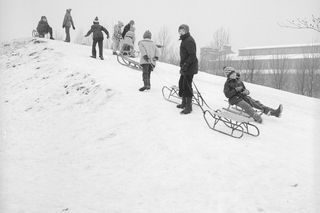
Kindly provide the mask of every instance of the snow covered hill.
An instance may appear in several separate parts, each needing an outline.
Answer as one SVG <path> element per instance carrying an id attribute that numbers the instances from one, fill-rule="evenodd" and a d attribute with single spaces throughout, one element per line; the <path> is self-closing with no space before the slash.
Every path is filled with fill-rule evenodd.
<path id="1" fill-rule="evenodd" d="M 0 160 L 0 211 L 4 213 L 55 213 L 60 212 L 93 213 L 154 213 L 189 213 L 240 213 L 262 212 L 271 213 L 315 213 L 320 211 L 319 133 L 320 117 L 320 100 L 256 85 L 246 84 L 253 97 L 272 107 L 284 104 L 284 112 L 281 119 L 263 116 L 264 124 L 258 124 L 261 133 L 259 137 L 245 136 L 241 139 L 234 139 L 209 129 L 203 119 L 201 110 L 195 105 L 191 115 L 180 115 L 175 105 L 164 100 L 161 93 L 162 85 L 170 86 L 177 83 L 179 76 L 178 67 L 159 62 L 151 77 L 151 91 L 139 93 L 138 89 L 142 84 L 142 73 L 120 65 L 109 49 L 105 51 L 105 61 L 90 58 L 91 47 L 43 39 L 21 39 L 0 44 L 0 123 L 1 127 Z M 217 109 L 226 106 L 225 98 L 222 92 L 225 78 L 199 72 L 194 79 L 203 96 L 213 109 Z"/>

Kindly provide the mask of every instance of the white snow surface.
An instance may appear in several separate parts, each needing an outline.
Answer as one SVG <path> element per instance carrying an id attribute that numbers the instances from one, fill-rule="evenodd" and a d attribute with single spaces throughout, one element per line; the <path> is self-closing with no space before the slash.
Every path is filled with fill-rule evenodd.
<path id="1" fill-rule="evenodd" d="M 76 213 L 181 213 L 240 213 L 262 212 L 271 213 L 320 213 L 319 203 L 320 181 L 319 164 L 319 140 L 320 100 L 252 84 L 246 83 L 246 87 L 251 91 L 251 96 L 272 107 L 283 104 L 284 110 L 281 118 L 263 116 L 264 124 L 257 124 L 261 133 L 259 137 L 245 135 L 240 139 L 235 139 L 212 130 L 207 127 L 199 107 L 193 105 L 193 113 L 182 116 L 174 104 L 164 100 L 161 92 L 162 86 L 176 85 L 179 78 L 179 67 L 159 62 L 151 75 L 151 91 L 139 93 L 138 88 L 142 86 L 141 72 L 120 65 L 110 50 L 105 50 L 105 61 L 90 58 L 91 47 L 43 39 L 24 38 L 1 44 L 0 54 L 0 123 L 1 127 L 0 160 L 0 213 L 45 213 L 69 212 Z M 210 106 L 216 110 L 226 106 L 223 90 L 225 78 L 199 72 L 193 80 Z"/>

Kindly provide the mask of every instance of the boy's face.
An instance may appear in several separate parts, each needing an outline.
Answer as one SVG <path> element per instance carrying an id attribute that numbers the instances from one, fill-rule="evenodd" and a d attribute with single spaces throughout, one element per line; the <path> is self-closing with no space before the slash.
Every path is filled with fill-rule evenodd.
<path id="1" fill-rule="evenodd" d="M 229 77 L 231 79 L 236 79 L 237 77 L 237 76 L 236 72 L 232 72 Z"/>
<path id="2" fill-rule="evenodd" d="M 183 29 L 181 29 L 178 31 L 180 36 L 184 35 L 185 34 L 186 34 L 185 30 Z"/>

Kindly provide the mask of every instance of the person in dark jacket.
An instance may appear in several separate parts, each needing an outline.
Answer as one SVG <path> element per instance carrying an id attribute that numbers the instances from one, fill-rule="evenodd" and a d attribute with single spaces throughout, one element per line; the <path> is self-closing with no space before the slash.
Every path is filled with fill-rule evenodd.
<path id="1" fill-rule="evenodd" d="M 109 37 L 109 33 L 106 28 L 102 27 L 104 26 L 99 25 L 99 21 L 97 16 L 93 22 L 93 26 L 92 24 L 91 28 L 85 36 L 86 37 L 93 33 L 93 37 L 92 52 L 92 58 L 96 58 L 96 45 L 98 42 L 99 50 L 99 56 L 102 61 L 103 59 L 103 43 L 104 37 L 102 31 L 107 35 L 107 40 Z"/>
<path id="2" fill-rule="evenodd" d="M 131 29 L 134 27 L 132 26 L 136 23 L 132 20 L 124 27 L 122 34 L 122 38 L 125 38 L 126 33 Z"/>
<path id="3" fill-rule="evenodd" d="M 180 47 L 180 67 L 179 92 L 179 96 L 182 97 L 182 103 L 176 106 L 178 108 L 182 108 L 181 114 L 187 114 L 191 113 L 192 109 L 192 101 L 193 93 L 192 86 L 193 76 L 198 73 L 198 60 L 196 54 L 196 44 L 193 38 L 190 34 L 188 25 L 183 24 L 178 27 L 181 42 Z"/>
<path id="4" fill-rule="evenodd" d="M 256 113 L 256 111 L 252 108 L 260 109 L 265 114 L 277 117 L 280 117 L 283 109 L 283 105 L 282 107 L 281 103 L 277 109 L 273 109 L 264 105 L 258 101 L 253 99 L 249 96 L 250 92 L 246 88 L 244 84 L 240 79 L 240 73 L 236 72 L 235 68 L 229 67 L 224 67 L 224 71 L 227 77 L 227 79 L 224 86 L 224 93 L 225 95 L 228 99 L 230 105 L 234 105 L 238 106 L 242 109 L 258 123 L 262 123 L 262 119 L 260 115 Z"/>
<path id="5" fill-rule="evenodd" d="M 50 39 L 54 39 L 52 35 L 53 33 L 52 28 L 49 26 L 46 16 L 42 16 L 41 19 L 38 24 L 37 29 L 38 34 L 39 32 L 39 37 L 42 38 L 44 38 L 45 34 L 49 33 L 50 35 Z"/>
<path id="6" fill-rule="evenodd" d="M 66 12 L 65 16 L 64 17 L 63 26 L 61 27 L 65 28 L 66 37 L 65 42 L 70 42 L 70 29 L 71 25 L 72 27 L 75 31 L 75 28 L 71 14 L 71 9 L 67 9 Z"/>

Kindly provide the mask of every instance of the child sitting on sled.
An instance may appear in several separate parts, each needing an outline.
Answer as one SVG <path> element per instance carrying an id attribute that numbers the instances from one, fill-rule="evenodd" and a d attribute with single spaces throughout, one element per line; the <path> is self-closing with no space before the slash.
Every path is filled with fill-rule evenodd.
<path id="1" fill-rule="evenodd" d="M 151 39 L 152 33 L 148 30 L 144 33 L 143 38 L 143 40 L 139 41 L 138 45 L 141 54 L 140 63 L 141 67 L 143 68 L 142 73 L 143 71 L 142 76 L 144 84 L 145 85 L 138 90 L 140 91 L 148 90 L 151 88 L 150 81 L 150 76 L 151 72 L 154 68 L 156 66 L 156 62 L 158 59 L 159 55 L 158 50 L 155 44 Z"/>
<path id="2" fill-rule="evenodd" d="M 254 108 L 262 110 L 263 113 L 269 115 L 277 117 L 280 117 L 283 109 L 283 105 L 282 107 L 281 103 L 277 109 L 273 109 L 269 107 L 265 106 L 261 103 L 259 101 L 255 100 L 249 96 L 250 92 L 246 88 L 244 84 L 240 79 L 240 73 L 236 71 L 233 67 L 224 67 L 224 71 L 227 77 L 227 79 L 224 86 L 224 93 L 225 95 L 228 99 L 230 105 L 235 105 L 240 107 L 240 108 L 257 122 L 262 124 L 262 119 L 260 115 L 255 112 Z"/>

